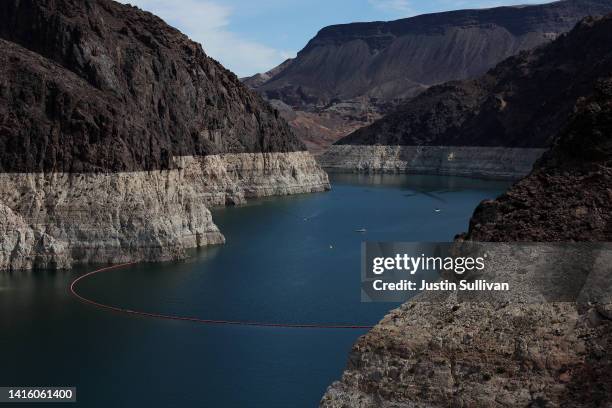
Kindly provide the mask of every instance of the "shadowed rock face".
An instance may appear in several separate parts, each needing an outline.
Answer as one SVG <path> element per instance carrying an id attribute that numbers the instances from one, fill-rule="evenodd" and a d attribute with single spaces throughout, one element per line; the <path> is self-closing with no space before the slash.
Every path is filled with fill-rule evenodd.
<path id="1" fill-rule="evenodd" d="M 612 5 L 605 1 L 583 1 L 579 0 L 527 7 L 505 7 L 481 10 L 465 10 L 432 14 L 388 22 L 357 23 L 325 27 L 313 38 L 290 65 L 259 88 L 271 99 L 276 95 L 290 105 L 326 104 L 337 98 L 344 100 L 366 95 L 387 100 L 397 97 L 411 96 L 422 87 L 454 79 L 468 78 L 481 74 L 505 58 L 518 52 L 541 44 L 570 29 L 582 18 L 591 14 L 600 14 L 612 11 Z"/>
<path id="2" fill-rule="evenodd" d="M 337 143 L 345 145 L 409 145 L 540 147 L 547 147 L 565 124 L 578 98 L 590 94 L 597 79 L 609 75 L 612 71 L 612 18 L 598 19 L 588 18 L 578 24 L 575 29 L 550 44 L 505 60 L 479 79 L 448 83 L 433 87 L 370 126 L 357 131 Z"/>
<path id="3" fill-rule="evenodd" d="M 594 95 L 580 101 L 572 118 L 553 148 L 536 164 L 533 172 L 496 200 L 483 202 L 477 209 L 470 223 L 470 230 L 464 238 L 480 241 L 591 241 L 612 242 L 612 77 L 598 82 Z"/>
<path id="4" fill-rule="evenodd" d="M 201 47 L 150 13 L 109 0 L 8 0 L 0 2 L 0 270 L 68 268 L 75 264 L 184 259 L 187 249 L 223 243 L 225 239 L 213 221 L 208 207 L 239 204 L 252 197 L 316 192 L 330 189 L 327 176 L 272 107 L 240 83 L 236 76 L 205 55 Z"/>
<path id="5" fill-rule="evenodd" d="M 79 172 L 106 171 L 133 171 L 171 168 L 174 156 L 202 155 L 228 153 L 281 152 L 303 150 L 303 145 L 292 135 L 288 126 L 269 105 L 244 87 L 234 75 L 204 53 L 202 48 L 152 14 L 108 0 L 8 0 L 0 2 L 0 36 L 3 40 L 0 51 L 0 172 L 54 171 Z"/>
<path id="6" fill-rule="evenodd" d="M 321 408 L 356 407 L 414 408 L 449 407 L 576 407 L 591 408 L 608 406 L 612 395 L 612 360 L 608 351 L 612 345 L 612 316 L 609 250 L 605 259 L 589 253 L 584 244 L 572 255 L 554 253 L 547 255 L 553 259 L 569 259 L 576 265 L 559 281 L 547 281 L 546 288 L 562 285 L 562 280 L 576 286 L 577 280 L 568 273 L 593 272 L 596 266 L 607 273 L 602 280 L 587 282 L 582 286 L 606 295 L 603 301 L 549 302 L 459 302 L 451 298 L 441 303 L 433 293 L 421 293 L 416 301 L 407 303 L 389 313 L 372 331 L 360 338 L 354 346 L 342 379 L 329 387 L 321 402 Z M 469 233 L 459 238 L 479 241 L 528 242 L 579 241 L 608 242 L 612 240 L 612 74 L 595 81 L 587 97 L 580 98 L 574 111 L 556 138 L 553 146 L 535 166 L 534 171 L 497 200 L 485 202 L 477 209 L 471 221 Z M 530 265 L 524 259 L 512 268 L 512 259 L 493 256 L 494 270 L 510 280 L 523 275 Z M 587 29 L 609 28 L 609 19 L 585 22 Z M 528 287 L 540 285 L 536 277 L 517 285 L 520 294 Z"/>
<path id="7" fill-rule="evenodd" d="M 612 345 L 612 306 L 610 302 L 610 250 L 604 260 L 602 253 L 590 253 L 587 245 L 577 246 L 577 253 L 549 253 L 545 259 L 568 260 L 574 264 L 562 279 L 546 282 L 545 289 L 566 284 L 604 294 L 602 301 L 550 302 L 509 301 L 465 302 L 454 300 L 452 295 L 445 301 L 436 300 L 436 293 L 421 293 L 416 300 L 390 312 L 374 329 L 357 341 L 351 353 L 342 379 L 329 387 L 321 402 L 321 408 L 359 408 L 382 407 L 423 408 L 456 406 L 461 407 L 570 407 L 593 408 L 606 406 L 612 397 L 612 360 L 608 351 Z M 609 242 L 612 238 L 612 77 L 598 82 L 592 95 L 580 101 L 575 113 L 549 153 L 537 164 L 534 171 L 497 200 L 483 203 L 475 213 L 468 234 L 462 239 L 509 242 L 596 241 Z M 490 259 L 497 274 L 506 275 L 508 281 L 523 276 L 530 267 L 528 258 L 520 261 L 497 254 Z M 585 281 L 584 286 L 571 274 L 591 273 L 597 269 L 605 272 L 600 280 Z M 535 276 L 517 285 L 518 293 L 528 293 L 527 288 L 543 284 Z"/>
<path id="8" fill-rule="evenodd" d="M 605 0 L 568 0 L 549 4 L 518 7 L 505 7 L 481 10 L 464 10 L 433 14 L 387 22 L 354 23 L 326 27 L 317 34 L 290 64 L 284 64 L 265 82 L 259 76 L 246 82 L 270 100 L 279 100 L 299 112 L 297 121 L 287 112 L 287 118 L 308 145 L 318 150 L 355 129 L 366 125 L 392 111 L 401 102 L 422 92 L 430 86 L 452 80 L 471 78 L 481 75 L 504 59 L 547 42 L 568 31 L 585 16 L 612 13 L 612 3 Z M 314 118 L 304 112 L 320 116 Z"/>

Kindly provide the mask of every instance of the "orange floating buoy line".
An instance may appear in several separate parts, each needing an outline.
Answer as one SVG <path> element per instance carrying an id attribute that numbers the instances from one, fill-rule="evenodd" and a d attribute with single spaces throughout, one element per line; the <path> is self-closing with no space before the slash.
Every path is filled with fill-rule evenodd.
<path id="1" fill-rule="evenodd" d="M 141 311 L 127 309 L 116 306 L 100 303 L 80 295 L 77 291 L 77 287 L 80 282 L 92 276 L 113 270 L 124 268 L 137 264 L 139 262 L 132 262 L 101 268 L 85 274 L 73 280 L 69 286 L 69 293 L 80 301 L 87 304 L 103 310 L 129 315 L 165 320 L 182 321 L 202 324 L 215 325 L 228 325 L 279 328 L 324 329 L 370 329 L 374 327 L 370 325 L 336 324 L 299 324 L 264 322 L 225 320 L 201 319 L 201 318 Z"/>

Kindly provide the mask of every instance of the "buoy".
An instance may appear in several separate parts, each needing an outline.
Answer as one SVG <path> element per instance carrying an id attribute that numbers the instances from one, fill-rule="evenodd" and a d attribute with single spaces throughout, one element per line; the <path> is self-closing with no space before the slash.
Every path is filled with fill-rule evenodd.
<path id="1" fill-rule="evenodd" d="M 100 303 L 82 296 L 77 291 L 77 285 L 83 280 L 94 275 L 109 271 L 123 268 L 136 264 L 136 262 L 129 263 L 102 268 L 85 274 L 78 277 L 72 281 L 68 289 L 73 296 L 80 301 L 102 310 L 130 315 L 164 320 L 168 320 L 190 322 L 211 325 L 234 325 L 276 328 L 323 329 L 372 329 L 372 325 L 348 324 L 305 323 L 279 323 L 271 322 L 219 320 L 203 319 L 195 317 L 175 315 L 168 315 L 159 313 L 142 311 L 122 308 L 117 306 Z"/>

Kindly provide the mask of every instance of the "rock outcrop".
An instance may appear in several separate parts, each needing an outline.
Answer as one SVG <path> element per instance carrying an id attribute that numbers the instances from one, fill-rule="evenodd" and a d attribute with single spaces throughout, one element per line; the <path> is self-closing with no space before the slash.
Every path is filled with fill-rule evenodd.
<path id="1" fill-rule="evenodd" d="M 65 244 L 38 230 L 33 229 L 20 215 L 15 213 L 8 207 L 0 203 L 0 270 L 18 270 L 39 268 L 44 269 L 60 269 L 70 266 L 72 260 L 67 252 Z"/>
<path id="2" fill-rule="evenodd" d="M 492 179 L 516 180 L 526 175 L 531 171 L 533 164 L 547 149 L 533 148 L 475 147 L 471 146 L 374 146 L 340 145 L 333 147 L 318 159 L 320 164 L 329 171 L 369 173 L 399 173 L 445 175 Z"/>
<path id="3" fill-rule="evenodd" d="M 241 84 L 238 78 L 204 53 L 201 47 L 150 13 L 107 0 L 11 0 L 0 2 L 0 230 L 7 232 L 0 241 L 0 269 L 61 268 L 75 263 L 178 259 L 184 256 L 186 249 L 225 241 L 207 207 L 242 203 L 248 197 L 321 191 L 329 188 L 327 177 L 273 108 Z"/>
<path id="4" fill-rule="evenodd" d="M 369 333 L 359 339 L 352 352 L 343 378 L 329 388 L 321 403 L 324 408 L 357 407 L 411 407 L 608 407 L 612 398 L 612 359 L 608 351 L 612 345 L 612 305 L 608 302 L 455 302 L 451 300 L 437 303 L 429 292 L 391 312 Z M 610 241 L 612 237 L 612 75 L 596 82 L 592 95 L 579 101 L 576 110 L 548 153 L 536 165 L 533 172 L 496 200 L 483 203 L 475 212 L 469 231 L 461 240 L 497 241 Z M 579 285 L 574 278 L 593 266 L 578 259 L 586 254 L 579 249 L 572 275 L 544 283 L 548 286 L 558 284 Z M 585 283 L 611 298 L 609 258 L 602 268 L 608 271 L 605 280 Z M 505 263 L 497 268 L 499 274 L 525 274 L 530 265 L 523 262 L 514 268 Z M 525 285 L 543 284 L 535 279 Z"/>
<path id="5" fill-rule="evenodd" d="M 446 83 L 432 88 L 408 102 L 393 113 L 365 128 L 360 129 L 337 143 L 343 145 L 382 145 L 479 146 L 527 147 L 545 148 L 550 146 L 554 138 L 566 124 L 578 98 L 590 94 L 596 81 L 612 72 L 612 17 L 600 18 L 588 18 L 582 21 L 569 33 L 549 44 L 507 59 L 478 79 Z"/>
<path id="6" fill-rule="evenodd" d="M 0 173 L 0 196 L 7 215 L 1 226 L 8 231 L 0 248 L 0 257 L 7 258 L 7 262 L 0 265 L 14 269 L 51 266 L 66 267 L 73 263 L 119 263 L 137 260 L 160 261 L 183 258 L 187 249 L 223 243 L 224 237 L 214 223 L 208 207 L 241 204 L 248 198 L 322 191 L 328 184 L 326 175 L 320 171 L 314 159 L 306 152 L 264 153 L 215 155 L 177 158 L 172 170 L 96 173 Z M 53 264 L 56 255 L 61 258 Z"/>
<path id="7" fill-rule="evenodd" d="M 581 241 L 612 242 L 612 77 L 598 82 L 595 92 L 591 97 L 579 101 L 577 111 L 553 148 L 535 166 L 533 172 L 496 200 L 483 202 L 476 210 L 471 220 L 469 231 L 463 238 L 480 241 L 545 241 Z"/>
<path id="8" fill-rule="evenodd" d="M 343 153 L 350 146 L 371 146 L 359 149 L 363 154 L 360 163 L 375 160 L 379 146 L 404 146 L 402 150 L 411 150 L 416 146 L 478 147 L 485 151 L 489 148 L 523 148 L 527 152 L 549 147 L 555 137 L 566 124 L 578 98 L 591 93 L 597 80 L 612 73 L 612 17 L 586 18 L 571 31 L 549 44 L 507 59 L 479 79 L 453 82 L 432 87 L 382 119 L 342 139 L 320 158 L 325 166 L 350 168 L 352 164 Z M 527 153 L 524 159 L 534 161 L 538 157 Z M 521 176 L 526 174 L 523 167 L 515 172 Z M 435 159 L 429 167 L 437 166 Z M 465 166 L 466 174 L 470 167 Z"/>
<path id="9" fill-rule="evenodd" d="M 565 0 L 548 4 L 514 7 L 502 7 L 479 10 L 463 10 L 424 15 L 395 21 L 343 24 L 323 28 L 289 64 L 285 63 L 275 72 L 246 81 L 268 99 L 281 101 L 286 109 L 281 110 L 311 149 L 322 151 L 333 141 L 393 111 L 401 102 L 422 92 L 433 85 L 449 81 L 478 77 L 507 57 L 551 41 L 559 35 L 572 29 L 577 22 L 588 15 L 602 15 L 612 12 L 612 4 L 606 0 Z"/>

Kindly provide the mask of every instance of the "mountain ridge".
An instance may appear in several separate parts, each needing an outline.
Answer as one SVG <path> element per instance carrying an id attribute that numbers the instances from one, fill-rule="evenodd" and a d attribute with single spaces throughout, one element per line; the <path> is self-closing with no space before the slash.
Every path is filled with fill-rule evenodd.
<path id="1" fill-rule="evenodd" d="M 450 82 L 432 87 L 417 97 L 409 101 L 384 118 L 338 141 L 338 145 L 413 145 L 532 147 L 540 148 L 550 146 L 554 137 L 564 125 L 578 98 L 590 94 L 598 78 L 607 76 L 612 70 L 612 15 L 597 18 L 587 17 L 572 30 L 551 43 L 506 59 L 478 79 Z"/>
<path id="2" fill-rule="evenodd" d="M 323 28 L 303 49 L 288 67 L 262 84 L 253 87 L 267 99 L 281 101 L 281 111 L 308 147 L 319 152 L 332 142 L 368 124 L 393 111 L 402 102 L 419 94 L 431 86 L 451 80 L 459 80 L 481 75 L 507 57 L 550 41 L 562 33 L 568 31 L 582 18 L 592 14 L 601 15 L 612 11 L 612 4 L 604 0 L 565 0 L 558 2 L 529 6 L 454 11 L 424 15 L 388 22 L 350 23 Z"/>

